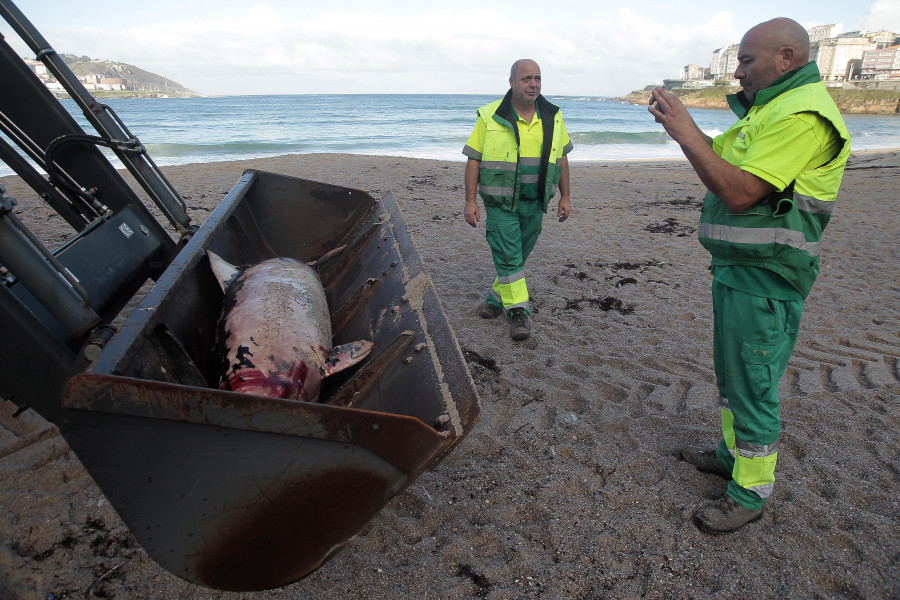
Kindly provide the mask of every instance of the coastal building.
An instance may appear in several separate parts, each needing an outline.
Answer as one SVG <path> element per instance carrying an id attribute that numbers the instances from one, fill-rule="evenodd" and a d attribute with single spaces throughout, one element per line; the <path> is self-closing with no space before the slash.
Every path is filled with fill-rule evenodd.
<path id="1" fill-rule="evenodd" d="M 680 78 L 686 81 L 707 79 L 711 70 L 696 64 L 690 64 L 683 67 L 681 71 Z"/>
<path id="2" fill-rule="evenodd" d="M 63 87 L 49 71 L 44 63 L 40 61 L 31 59 L 23 59 L 26 65 L 38 78 L 44 85 L 49 90 L 55 94 L 62 94 L 66 92 Z"/>
<path id="3" fill-rule="evenodd" d="M 709 76 L 714 79 L 724 79 L 733 80 L 733 75 L 737 65 L 737 58 L 739 45 L 731 45 L 715 50 L 713 53 L 709 69 Z"/>
<path id="4" fill-rule="evenodd" d="M 84 85 L 86 89 L 91 90 L 118 91 L 123 91 L 127 89 L 128 82 L 123 78 L 109 78 L 94 74 L 90 74 L 79 77 L 79 79 Z"/>
<path id="5" fill-rule="evenodd" d="M 900 37 L 894 32 L 883 30 L 877 32 L 869 33 L 870 40 L 876 44 L 876 49 L 883 49 L 900 44 Z"/>
<path id="6" fill-rule="evenodd" d="M 883 49 L 871 50 L 865 52 L 862 59 L 861 70 L 861 78 L 866 80 L 887 81 L 900 81 L 900 45 L 894 45 Z"/>
<path id="7" fill-rule="evenodd" d="M 708 79 L 702 79 L 688 80 L 682 81 L 680 88 L 681 87 L 685 89 L 697 89 L 709 87 L 713 87 L 715 84 L 715 80 L 707 78 Z"/>
<path id="8" fill-rule="evenodd" d="M 853 67 L 861 61 L 865 52 L 876 49 L 876 43 L 872 41 L 868 35 L 863 32 L 853 32 L 834 38 L 828 38 L 811 45 L 811 59 L 817 63 L 823 82 L 840 82 L 852 79 Z"/>
<path id="9" fill-rule="evenodd" d="M 125 91 L 127 82 L 122 78 L 100 78 L 98 85 L 98 89 L 109 91 Z"/>
<path id="10" fill-rule="evenodd" d="M 828 38 L 833 37 L 833 32 L 837 24 L 830 24 L 828 25 L 823 25 L 812 27 L 807 30 L 809 37 L 810 44 L 817 44 Z"/>
<path id="11" fill-rule="evenodd" d="M 41 61 L 29 59 L 24 59 L 24 62 L 29 69 L 40 79 L 45 82 L 49 81 L 53 79 L 46 66 Z"/>
<path id="12" fill-rule="evenodd" d="M 710 76 L 714 78 L 720 78 L 724 71 L 724 64 L 723 60 L 724 52 L 724 48 L 720 48 L 713 51 L 710 63 Z"/>

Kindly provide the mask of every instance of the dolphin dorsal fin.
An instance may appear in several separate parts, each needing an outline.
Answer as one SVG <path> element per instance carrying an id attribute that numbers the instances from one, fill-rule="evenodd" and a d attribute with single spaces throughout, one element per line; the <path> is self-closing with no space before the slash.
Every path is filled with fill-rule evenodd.
<path id="1" fill-rule="evenodd" d="M 212 251 L 207 251 L 208 256 L 212 270 L 224 292 L 228 285 L 238 274 L 240 269 L 224 260 Z"/>

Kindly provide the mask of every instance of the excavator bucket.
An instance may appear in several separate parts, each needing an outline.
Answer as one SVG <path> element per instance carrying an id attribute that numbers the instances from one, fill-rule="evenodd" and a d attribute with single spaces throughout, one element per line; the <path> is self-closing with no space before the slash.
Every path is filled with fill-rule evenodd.
<path id="1" fill-rule="evenodd" d="M 481 408 L 465 362 L 391 193 L 377 201 L 362 191 L 260 171 L 247 171 L 201 227 L 191 224 L 184 202 L 113 111 L 95 100 L 10 0 L 0 0 L 0 13 L 62 85 L 100 135 L 87 135 L 0 36 L 0 134 L 0 158 L 74 229 L 74 237 L 52 251 L 14 214 L 15 201 L 0 187 L 0 396 L 53 422 L 147 553 L 166 569 L 196 584 L 223 590 L 246 591 L 284 586 L 312 572 L 357 534 L 387 502 L 442 459 L 475 425 Z M 334 346 L 363 339 L 373 343 L 367 359 L 325 379 L 317 402 L 294 401 L 218 390 L 220 360 L 213 347 L 224 295 L 209 265 L 208 251 L 238 266 L 280 257 L 316 262 L 330 310 Z M 149 209 L 96 146 L 109 147 L 157 206 Z M 134 309 L 129 309 L 148 280 L 156 281 Z M 174 236 L 156 218 L 159 213 L 174 227 Z"/>
<path id="2" fill-rule="evenodd" d="M 60 426 L 67 440 L 147 552 L 166 569 L 201 585 L 228 590 L 255 590 L 286 585 L 311 572 L 352 537 L 391 499 L 459 442 L 476 422 L 480 406 L 463 358 L 391 194 L 377 202 L 363 192 L 264 172 L 248 171 L 197 232 L 87 370 L 71 378 L 63 395 L 64 418 Z M 223 295 L 208 265 L 207 250 L 241 265 L 284 255 L 306 261 L 342 247 L 321 272 L 332 315 L 335 345 L 364 338 L 373 342 L 372 356 L 349 373 L 327 378 L 318 403 L 283 400 L 212 389 L 219 376 L 212 350 Z"/>

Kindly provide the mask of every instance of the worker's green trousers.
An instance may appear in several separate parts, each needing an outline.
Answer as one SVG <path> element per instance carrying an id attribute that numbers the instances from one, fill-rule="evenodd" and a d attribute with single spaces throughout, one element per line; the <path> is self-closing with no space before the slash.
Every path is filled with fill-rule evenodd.
<path id="1" fill-rule="evenodd" d="M 780 431 L 780 404 L 778 394 L 778 384 L 786 369 L 797 338 L 804 301 L 785 301 L 751 295 L 723 285 L 714 280 L 712 289 L 714 316 L 714 363 L 720 398 L 723 438 L 717 450 L 718 460 L 733 473 L 726 492 L 738 503 L 751 510 L 759 509 L 772 492 Z"/>
<path id="2" fill-rule="evenodd" d="M 526 283 L 524 267 L 526 260 L 533 249 L 541 232 L 544 214 L 538 200 L 519 200 L 514 211 L 486 205 L 486 238 L 490 247 L 497 274 L 487 299 L 488 303 L 503 307 L 508 312 L 511 308 L 521 307 L 530 314 L 529 294 Z"/>

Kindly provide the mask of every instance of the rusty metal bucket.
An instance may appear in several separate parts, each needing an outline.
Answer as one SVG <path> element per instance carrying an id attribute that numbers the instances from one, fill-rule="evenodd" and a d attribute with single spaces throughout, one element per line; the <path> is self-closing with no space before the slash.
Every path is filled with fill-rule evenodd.
<path id="1" fill-rule="evenodd" d="M 197 584 L 223 590 L 246 591 L 284 586 L 311 573 L 355 535 L 391 499 L 450 451 L 474 427 L 481 409 L 466 364 L 391 194 L 378 201 L 361 191 L 259 171 L 247 171 L 87 369 L 68 381 L 57 423 L 67 441 L 149 555 L 166 569 Z M 213 344 L 223 296 L 206 259 L 208 249 L 237 265 L 283 256 L 310 261 L 341 245 L 346 248 L 321 271 L 332 315 L 335 344 L 361 339 L 373 340 L 374 350 L 367 362 L 326 380 L 318 403 L 294 402 L 217 390 Z"/>

